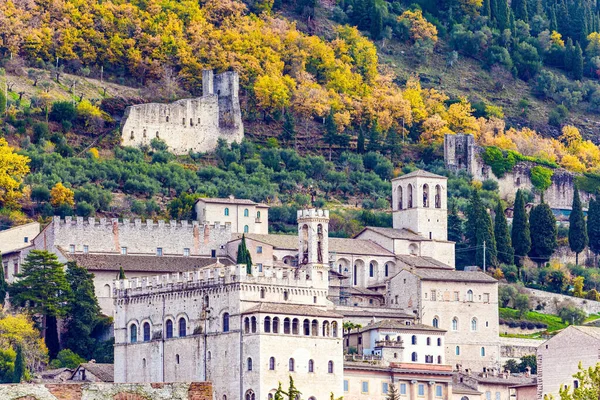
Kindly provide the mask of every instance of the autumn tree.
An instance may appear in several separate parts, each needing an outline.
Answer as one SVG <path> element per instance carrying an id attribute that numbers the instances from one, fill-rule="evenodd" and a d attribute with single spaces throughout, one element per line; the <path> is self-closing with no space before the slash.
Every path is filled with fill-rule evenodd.
<path id="1" fill-rule="evenodd" d="M 66 187 L 60 182 L 59 182 L 54 185 L 50 192 L 51 199 L 49 200 L 54 207 L 58 207 L 65 204 L 71 206 L 75 205 L 74 198 L 74 191 Z"/>
<path id="2" fill-rule="evenodd" d="M 7 292 L 8 292 L 8 283 L 6 282 L 6 278 L 4 272 L 4 268 L 2 267 L 2 256 L 0 252 L 0 310 L 3 307 Z"/>
<path id="3" fill-rule="evenodd" d="M 25 176 L 29 171 L 29 166 L 30 158 L 16 153 L 13 148 L 9 146 L 5 138 L 0 138 L 0 206 L 14 208 L 18 207 L 17 201 L 22 197 L 22 183 Z"/>

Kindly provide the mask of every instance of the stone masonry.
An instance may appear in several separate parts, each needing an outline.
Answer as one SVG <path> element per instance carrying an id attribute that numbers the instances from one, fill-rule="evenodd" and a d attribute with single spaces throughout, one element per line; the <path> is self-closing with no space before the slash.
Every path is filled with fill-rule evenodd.
<path id="1" fill-rule="evenodd" d="M 132 106 L 127 108 L 121 124 L 123 146 L 136 146 L 149 145 L 152 139 L 157 138 L 164 140 L 172 152 L 176 154 L 185 154 L 190 151 L 199 152 L 208 152 L 215 149 L 219 139 L 224 139 L 229 143 L 234 141 L 239 142 L 243 139 L 244 133 L 238 94 L 239 88 L 239 77 L 237 73 L 232 71 L 216 75 L 211 70 L 204 70 L 203 75 L 203 96 L 198 98 L 184 99 L 168 104 L 151 103 Z"/>
<path id="2" fill-rule="evenodd" d="M 159 400 L 212 400 L 212 385 L 208 382 L 195 382 L 191 383 L 169 383 L 145 384 L 86 383 L 80 384 L 75 383 L 47 384 L 22 384 L 0 385 L 0 398 L 4 400 L 110 400 L 144 400 L 148 399 Z"/>
<path id="3" fill-rule="evenodd" d="M 476 145 L 472 135 L 460 134 L 453 135 L 447 134 L 444 139 L 444 156 L 446 168 L 453 171 L 463 170 L 472 175 L 474 179 L 481 181 L 492 180 L 498 182 L 500 196 L 504 199 L 513 201 L 518 189 L 526 189 L 533 192 L 533 186 L 530 176 L 530 171 L 534 164 L 530 162 L 519 162 L 512 171 L 507 173 L 501 178 L 496 177 L 489 166 L 484 163 L 481 157 L 483 148 Z M 554 209 L 571 209 L 574 189 L 574 174 L 562 169 L 556 169 L 552 178 L 552 184 L 544 193 L 544 200 Z M 579 191 L 583 203 L 589 202 L 591 194 Z M 540 201 L 540 196 L 536 193 L 536 201 Z"/>

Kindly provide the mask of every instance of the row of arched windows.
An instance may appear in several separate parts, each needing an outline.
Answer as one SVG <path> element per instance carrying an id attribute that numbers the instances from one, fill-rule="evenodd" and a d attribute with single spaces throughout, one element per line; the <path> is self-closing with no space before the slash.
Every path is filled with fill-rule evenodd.
<path id="1" fill-rule="evenodd" d="M 485 347 L 481 347 L 480 350 L 480 355 L 481 357 L 485 357 L 486 354 Z M 456 346 L 455 351 L 455 355 L 459 356 L 460 354 L 460 346 Z"/>
<path id="2" fill-rule="evenodd" d="M 413 196 L 414 188 L 412 184 L 408 184 L 407 189 L 407 205 L 405 208 L 404 203 L 403 188 L 400 186 L 398 186 L 398 209 L 411 208 L 415 207 L 416 205 L 413 200 Z M 429 185 L 424 183 L 423 187 L 423 191 L 422 206 L 428 208 L 430 207 L 430 200 Z M 441 185 L 435 185 L 435 193 L 434 204 L 435 208 L 441 208 L 442 190 Z"/>
<path id="3" fill-rule="evenodd" d="M 300 329 L 302 329 L 302 335 L 307 336 L 338 337 L 338 323 L 335 321 L 330 322 L 326 320 L 321 324 L 316 320 L 304 319 L 301 326 L 298 318 L 291 319 L 287 317 L 283 319 L 283 333 L 286 334 L 300 335 Z M 267 316 L 263 321 L 263 333 L 280 333 L 280 318 Z M 257 318 L 253 316 L 244 318 L 244 333 L 258 333 L 258 327 Z"/>
<path id="4" fill-rule="evenodd" d="M 478 329 L 478 321 L 476 317 L 471 318 L 471 323 L 470 330 L 475 333 Z M 459 321 L 457 316 L 452 319 L 452 323 L 451 327 L 452 331 L 458 331 L 459 327 Z M 434 327 L 438 327 L 439 325 L 439 321 L 438 317 L 435 317 L 433 321 L 433 325 Z"/>
<path id="5" fill-rule="evenodd" d="M 411 340 L 411 344 L 413 345 L 417 345 L 418 343 L 418 338 L 416 335 L 412 335 Z M 430 346 L 432 342 L 430 337 L 428 337 L 427 336 L 426 341 L 427 346 Z M 437 346 L 442 346 L 442 342 L 441 338 L 437 338 Z M 389 340 L 387 336 L 386 335 L 386 340 Z M 400 337 L 398 337 L 398 340 L 400 340 Z"/>
<path id="6" fill-rule="evenodd" d="M 418 352 L 413 352 L 411 355 L 411 361 L 414 362 L 419 362 Z M 429 363 L 432 364 L 434 359 L 434 356 L 432 355 L 426 355 L 425 358 L 425 363 Z M 438 364 L 442 364 L 442 357 L 443 356 L 439 355 L 437 357 L 437 362 Z"/>
<path id="7" fill-rule="evenodd" d="M 243 214 L 244 217 L 249 217 L 249 209 L 245 208 L 247 209 L 244 209 Z M 224 216 L 229 216 L 230 214 L 230 212 L 229 208 L 225 208 L 224 211 Z M 261 218 L 261 213 L 262 212 L 258 211 L 256 213 L 256 218 L 259 219 Z"/>
<path id="8" fill-rule="evenodd" d="M 180 317 L 178 321 L 177 329 L 178 337 L 185 337 L 187 334 L 187 321 L 185 317 Z M 165 338 L 169 339 L 174 337 L 174 324 L 172 319 L 167 319 L 165 322 Z M 142 325 L 142 337 L 144 342 L 151 341 L 151 327 L 150 323 L 146 321 Z M 138 327 L 137 323 L 132 323 L 129 328 L 129 334 L 130 342 L 134 343 L 138 342 Z"/>
<path id="9" fill-rule="evenodd" d="M 294 358 L 290 358 L 288 361 L 288 371 L 295 372 L 296 368 L 296 363 Z M 274 357 L 270 357 L 269 362 L 269 370 L 274 371 L 276 368 L 276 361 Z M 327 371 L 330 375 L 334 373 L 334 364 L 332 360 L 328 361 Z M 308 372 L 313 374 L 315 363 L 311 358 L 308 362 Z M 248 371 L 252 371 L 252 359 L 248 357 L 247 361 L 247 365 Z"/>

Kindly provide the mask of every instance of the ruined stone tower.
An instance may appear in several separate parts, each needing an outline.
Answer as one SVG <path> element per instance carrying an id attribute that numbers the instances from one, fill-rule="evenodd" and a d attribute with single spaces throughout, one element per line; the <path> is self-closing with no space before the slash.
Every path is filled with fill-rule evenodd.
<path id="1" fill-rule="evenodd" d="M 184 99 L 168 104 L 151 103 L 131 106 L 126 109 L 121 126 L 122 145 L 127 146 L 136 146 L 149 145 L 153 138 L 163 139 L 174 154 L 185 154 L 190 151 L 199 152 L 207 152 L 215 149 L 219 139 L 224 139 L 229 143 L 234 141 L 239 142 L 243 139 L 244 133 L 238 94 L 239 88 L 239 77 L 236 72 L 230 71 L 215 75 L 212 70 L 204 70 L 203 75 L 203 96 L 191 99 Z"/>

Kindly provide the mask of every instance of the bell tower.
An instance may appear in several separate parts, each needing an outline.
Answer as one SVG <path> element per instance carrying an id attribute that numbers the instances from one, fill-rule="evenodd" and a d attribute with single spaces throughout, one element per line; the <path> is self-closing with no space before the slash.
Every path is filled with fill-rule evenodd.
<path id="1" fill-rule="evenodd" d="M 418 170 L 392 180 L 392 195 L 393 229 L 406 229 L 432 240 L 447 241 L 447 178 L 422 170 Z"/>
<path id="2" fill-rule="evenodd" d="M 329 210 L 315 209 L 305 209 L 303 210 L 298 210 L 297 215 L 299 241 L 298 266 L 316 266 L 329 268 L 328 234 Z"/>

